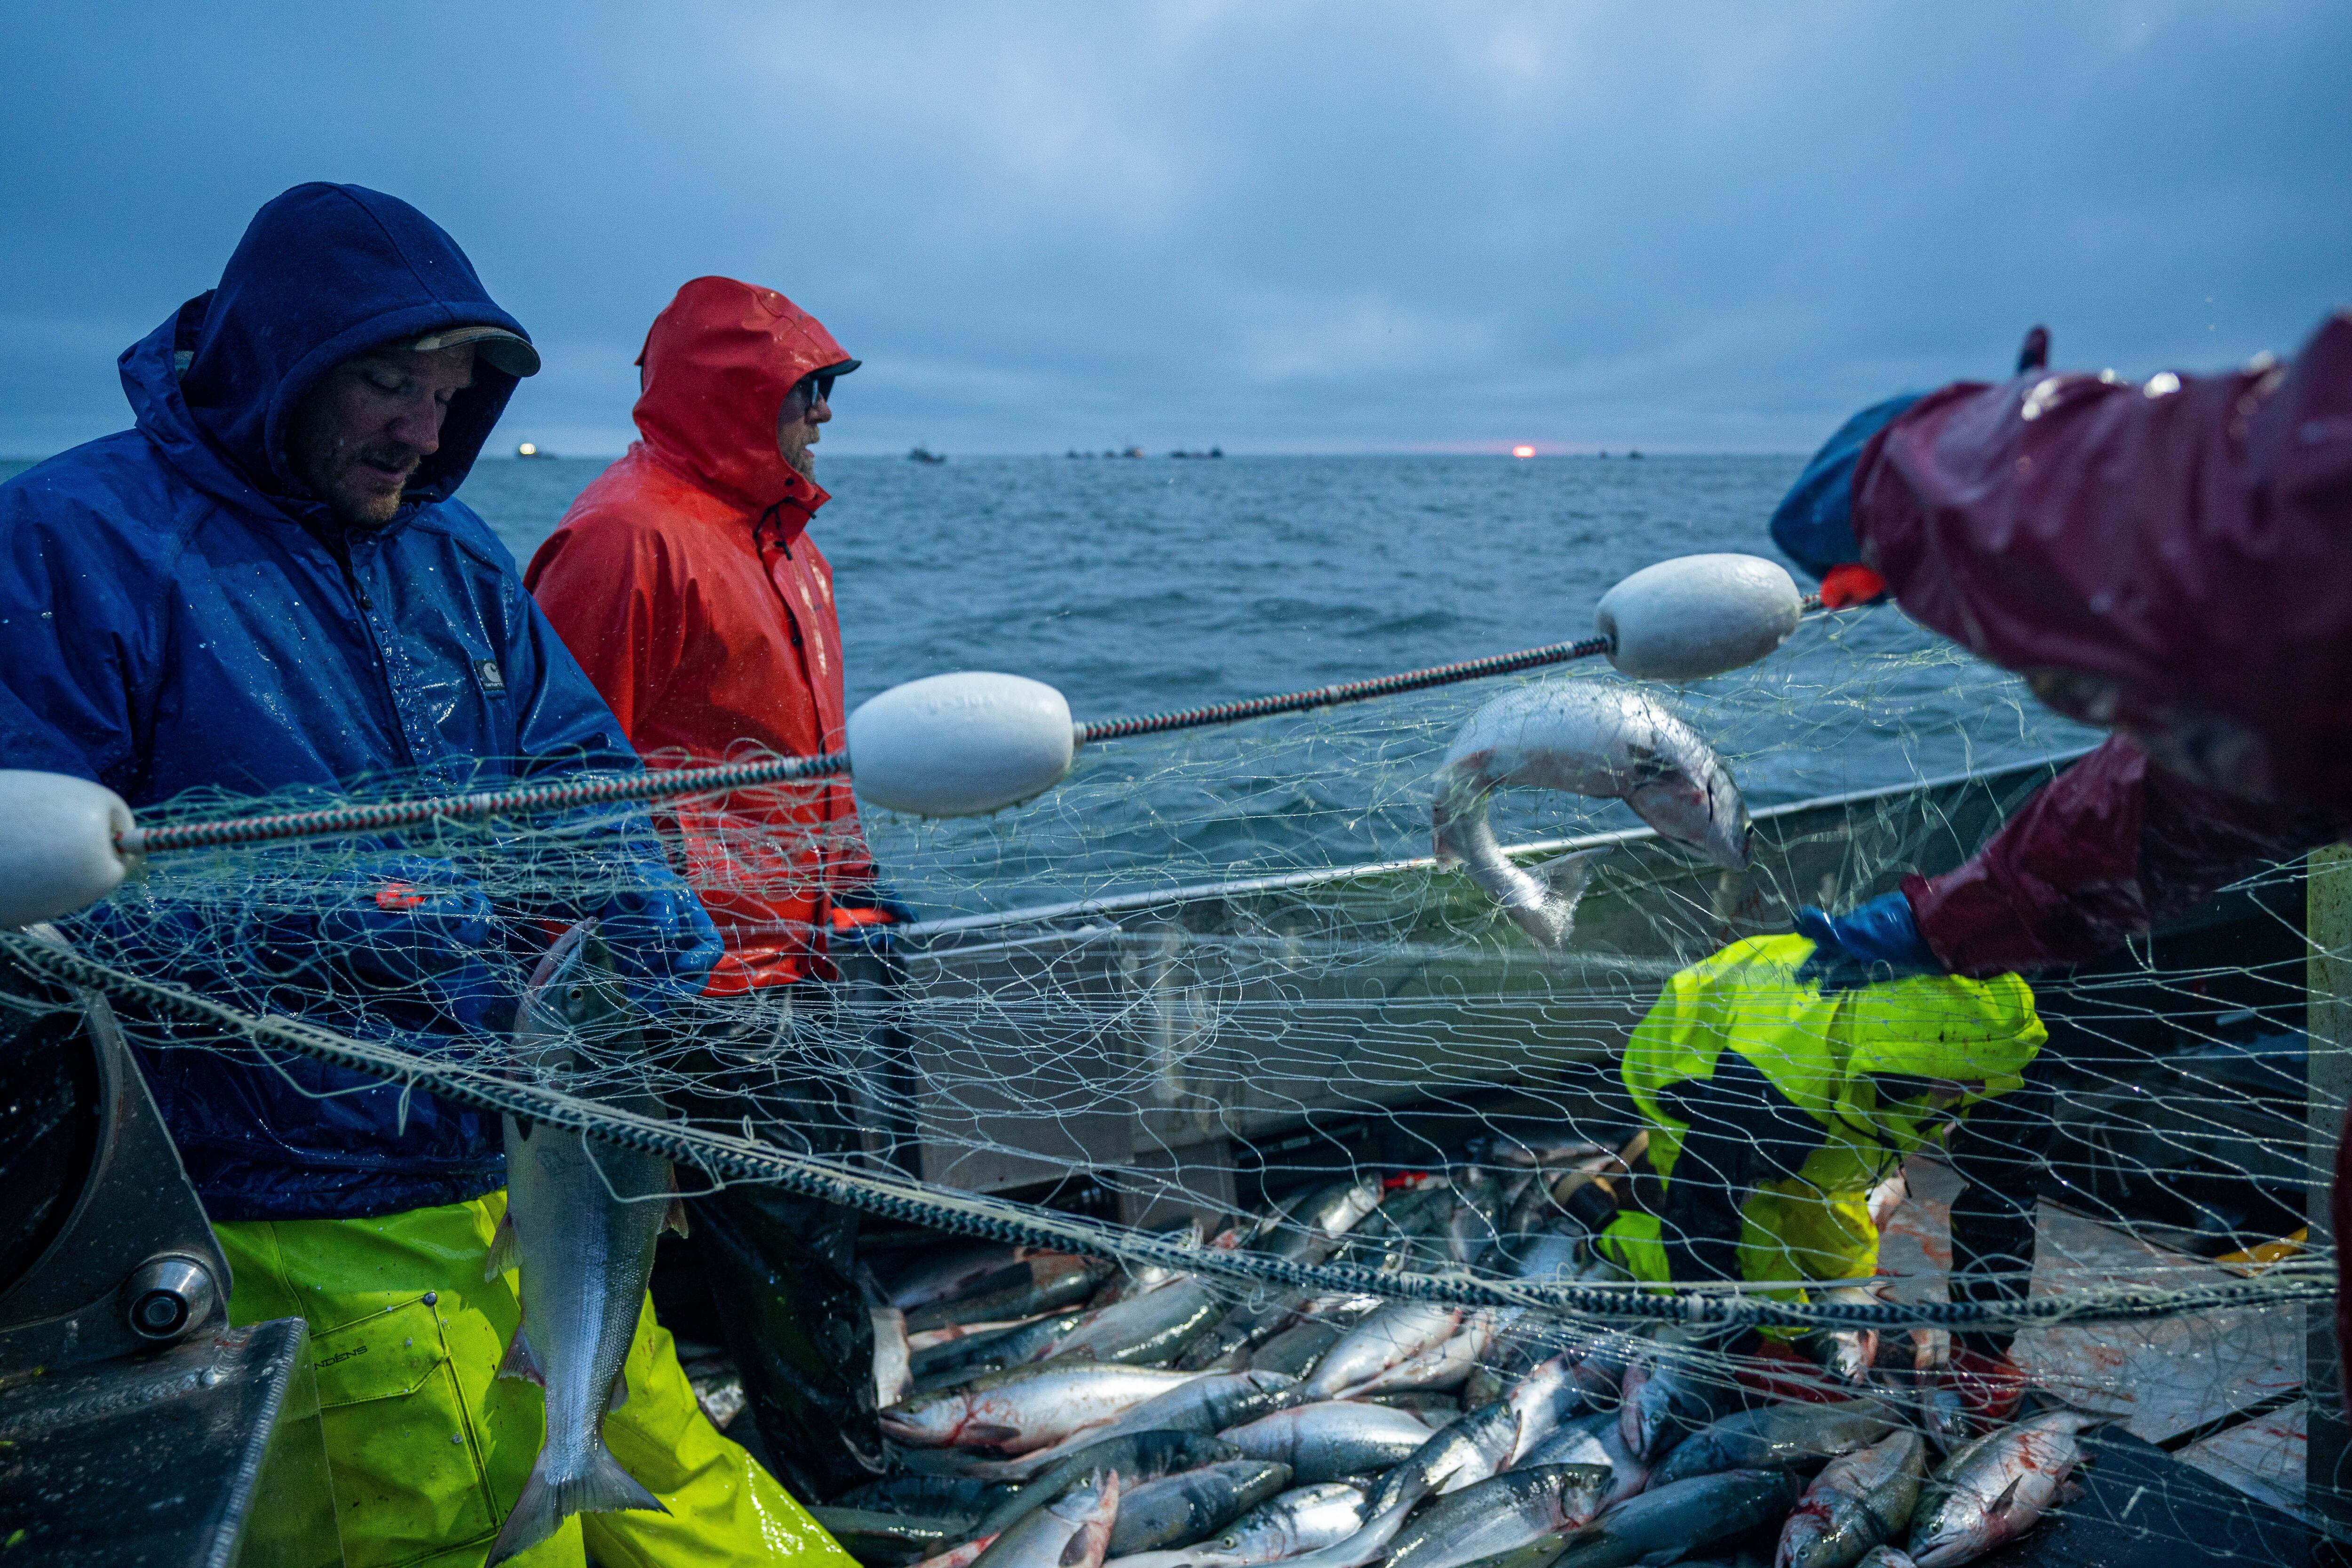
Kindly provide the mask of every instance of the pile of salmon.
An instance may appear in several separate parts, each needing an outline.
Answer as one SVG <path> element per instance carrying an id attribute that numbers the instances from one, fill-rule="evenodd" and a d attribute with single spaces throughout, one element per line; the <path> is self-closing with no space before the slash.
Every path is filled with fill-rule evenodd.
<path id="1" fill-rule="evenodd" d="M 1721 1342 L 1674 1326 L 1633 1332 L 1578 1325 L 1539 1310 L 1467 1308 L 1373 1296 L 1253 1295 L 1177 1268 L 1127 1268 L 1076 1256 L 942 1243 L 883 1274 L 877 1372 L 894 1471 L 815 1511 L 866 1568 L 1601 1568 L 1670 1563 L 1777 1563 L 1780 1568 L 1948 1568 L 2021 1535 L 2067 1498 L 2093 1416 L 2058 1406 L 1993 1423 L 1927 1377 L 1888 1378 L 1874 1335 L 1821 1336 L 1811 1346 L 1819 1375 L 1799 1387 L 1735 1374 Z M 1600 1256 L 1578 1187 L 1605 1170 L 1607 1151 L 1514 1148 L 1444 1174 L 1316 1185 L 1209 1239 L 1193 1227 L 1181 1242 L 1418 1273 L 1469 1269 L 1530 1281 L 1621 1279 Z"/>

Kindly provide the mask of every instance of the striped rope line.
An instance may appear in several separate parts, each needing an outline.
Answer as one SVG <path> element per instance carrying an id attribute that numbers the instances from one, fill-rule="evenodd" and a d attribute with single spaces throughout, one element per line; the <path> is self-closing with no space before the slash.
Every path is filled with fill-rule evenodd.
<path id="1" fill-rule="evenodd" d="M 1093 721 L 1077 726 L 1080 744 L 1222 724 L 1360 701 L 1567 662 L 1609 652 L 1610 638 L 1595 637 L 1291 693 L 1227 702 L 1152 715 Z"/>
<path id="2" fill-rule="evenodd" d="M 126 854 L 142 854 L 317 837 L 361 835 L 436 822 L 541 814 L 589 805 L 673 799 L 847 773 L 847 753 L 833 752 L 813 757 L 780 758 L 694 769 L 646 770 L 639 773 L 580 776 L 494 791 L 361 804 L 131 829 L 118 841 Z"/>
<path id="3" fill-rule="evenodd" d="M 142 978 L 21 932 L 0 931 L 0 954 L 64 984 L 138 1003 L 152 1016 L 215 1028 L 474 1108 L 568 1130 L 703 1171 L 716 1179 L 768 1184 L 899 1223 L 1212 1276 L 1237 1285 L 1412 1300 L 1485 1309 L 1529 1308 L 1605 1323 L 1676 1322 L 1704 1327 L 1975 1329 L 2055 1322 L 2104 1323 L 2333 1300 L 2336 1277 L 2323 1257 L 2306 1272 L 2282 1264 L 2252 1278 L 2167 1289 L 2158 1285 L 2105 1286 L 2011 1301 L 1845 1302 L 1782 1300 L 1732 1286 L 1701 1289 L 1506 1280 L 1462 1273 L 1407 1274 L 1352 1264 L 1307 1264 L 1251 1251 L 1184 1247 L 1170 1238 L 984 1194 L 928 1186 L 902 1175 L 851 1169 L 741 1136 L 625 1110 L 453 1062 L 436 1061 L 293 1018 L 253 1014 L 188 990 Z"/>
<path id="4" fill-rule="evenodd" d="M 118 840 L 125 854 L 146 854 L 320 837 L 363 835 L 436 822 L 544 814 L 584 805 L 673 800 L 790 782 L 847 775 L 849 756 L 843 752 L 716 766 L 572 778 L 499 790 L 134 827 Z M 1597 637 L 1344 683 L 1162 713 L 1085 722 L 1076 727 L 1079 745 L 1219 725 L 1362 701 L 1570 662 L 1610 653 L 1611 638 Z M 1819 595 L 1807 595 L 1800 611 L 1808 616 L 1822 608 Z"/>

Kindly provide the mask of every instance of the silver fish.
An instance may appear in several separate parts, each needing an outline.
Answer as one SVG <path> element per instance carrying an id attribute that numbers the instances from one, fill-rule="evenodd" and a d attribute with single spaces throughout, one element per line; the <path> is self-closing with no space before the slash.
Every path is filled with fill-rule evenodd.
<path id="1" fill-rule="evenodd" d="M 1185 1272 L 1178 1268 L 1159 1264 L 1129 1264 L 1124 1266 L 1092 1299 L 1097 1306 L 1107 1306 L 1155 1289 Z M 1205 1245 L 1205 1226 L 1199 1217 L 1193 1216 L 1169 1226 L 1158 1227 L 1147 1232 L 1152 1238 L 1188 1249 L 1196 1249 Z"/>
<path id="2" fill-rule="evenodd" d="M 1565 1465 L 1532 1468 L 1497 1476 L 1443 1498 L 1421 1514 L 1391 1542 L 1385 1562 L 1388 1568 L 1458 1568 L 1582 1526 L 1598 1514 L 1610 1482 L 1609 1473 L 1595 1467 Z"/>
<path id="3" fill-rule="evenodd" d="M 1384 1194 L 1380 1180 L 1347 1178 L 1298 1192 L 1266 1212 L 1249 1232 L 1253 1249 L 1305 1264 L 1319 1264 L 1330 1257 L 1357 1226 L 1381 1206 Z M 1312 1298 L 1304 1292 L 1272 1293 L 1234 1305 L 1210 1331 L 1192 1341 L 1177 1363 L 1186 1368 L 1227 1370 L 1246 1360 L 1248 1353 L 1292 1323 Z"/>
<path id="4" fill-rule="evenodd" d="M 1397 1301 L 1383 1305 L 1356 1327 L 1324 1356 L 1304 1386 L 1308 1398 L 1322 1399 L 1367 1388 L 1375 1379 L 1451 1339 L 1462 1328 L 1467 1310 L 1445 1304 Z"/>
<path id="5" fill-rule="evenodd" d="M 1566 1354 L 1559 1354 L 1538 1363 L 1519 1378 L 1504 1399 L 1517 1421 L 1514 1440 L 1504 1467 L 1518 1466 L 1532 1449 L 1549 1436 L 1585 1405 L 1585 1394 Z"/>
<path id="6" fill-rule="evenodd" d="M 1503 1316 L 1497 1310 L 1451 1308 L 1398 1302 L 1376 1311 L 1325 1356 L 1305 1385 L 1309 1394 L 1362 1396 L 1379 1393 L 1418 1389 L 1442 1391 L 1459 1388 L 1490 1346 Z"/>
<path id="7" fill-rule="evenodd" d="M 1475 1266 L 1499 1239 L 1503 1213 L 1501 1187 L 1492 1176 L 1475 1167 L 1457 1173 L 1453 1180 L 1454 1205 L 1447 1222 L 1447 1242 L 1451 1261 L 1464 1267 Z"/>
<path id="8" fill-rule="evenodd" d="M 906 1310 L 970 1293 L 992 1276 L 1003 1273 L 1043 1250 L 1037 1247 L 1005 1244 L 979 1244 L 932 1249 L 897 1275 L 887 1289 L 887 1305 Z"/>
<path id="9" fill-rule="evenodd" d="M 1657 1463 L 1682 1437 L 1706 1426 L 1736 1402 L 1736 1394 L 1724 1379 L 1705 1377 L 1690 1363 L 1704 1342 L 1675 1330 L 1656 1331 L 1643 1342 L 1639 1355 L 1628 1367 L 1622 1381 L 1621 1432 L 1628 1450 L 1645 1462 Z"/>
<path id="10" fill-rule="evenodd" d="M 1776 1553 L 1776 1568 L 1851 1568 L 1875 1547 L 1900 1537 L 1911 1521 L 1926 1473 L 1926 1443 L 1917 1432 L 1902 1429 L 1874 1444 L 1832 1460 L 1811 1484 L 1784 1525 Z"/>
<path id="11" fill-rule="evenodd" d="M 1573 929 L 1574 911 L 1597 850 L 1561 858 L 1530 872 L 1504 855 L 1487 819 L 1487 797 L 1498 787 L 1530 784 L 1599 798 L 1621 798 L 1663 837 L 1697 849 L 1711 862 L 1735 870 L 1748 864 L 1749 816 L 1728 771 L 1694 731 L 1644 692 L 1616 683 L 1573 679 L 1545 681 L 1503 695 L 1478 710 L 1457 736 L 1439 769 L 1433 808 L 1434 852 L 1441 864 L 1461 864 L 1540 948 L 1556 951 L 1565 945 Z"/>
<path id="12" fill-rule="evenodd" d="M 1967 1562 L 2031 1529 L 2053 1502 L 2081 1457 L 2080 1435 L 2109 1418 L 2056 1408 L 1990 1433 L 1958 1448 L 1939 1466 L 1927 1484 L 1914 1522 L 1908 1548 L 1920 1568 L 1946 1568 Z"/>
<path id="13" fill-rule="evenodd" d="M 1452 1336 L 1350 1390 L 1350 1396 L 1361 1397 L 1387 1392 L 1412 1390 L 1440 1392 L 1459 1389 L 1484 1358 L 1507 1310 L 1478 1309 L 1465 1312 L 1460 1329 Z"/>
<path id="14" fill-rule="evenodd" d="M 1465 1408 L 1474 1408 L 1504 1396 L 1535 1365 L 1549 1356 L 1555 1348 L 1549 1342 L 1557 1327 L 1543 1315 L 1522 1309 L 1506 1309 L 1499 1316 L 1496 1331 L 1484 1355 L 1464 1382 L 1460 1393 Z"/>
<path id="15" fill-rule="evenodd" d="M 1250 1365 L 1253 1369 L 1275 1372 L 1302 1378 L 1309 1376 L 1324 1356 L 1343 1336 L 1347 1330 L 1337 1324 L 1319 1321 L 1298 1323 L 1274 1335 L 1251 1353 Z"/>
<path id="16" fill-rule="evenodd" d="M 917 1385 L 915 1392 L 925 1392 L 1037 1361 L 1062 1339 L 1084 1326 L 1088 1314 L 1082 1309 L 1034 1319 L 1022 1324 L 975 1333 L 915 1349 L 909 1356 L 909 1370 Z"/>
<path id="17" fill-rule="evenodd" d="M 1429 1184 L 1391 1194 L 1380 1209 L 1367 1218 L 1355 1234 L 1360 1237 L 1390 1237 L 1403 1241 L 1405 1258 L 1423 1266 L 1436 1266 L 1447 1260 L 1448 1236 L 1455 1197 L 1450 1185 L 1433 1180 Z"/>
<path id="18" fill-rule="evenodd" d="M 1497 1402 L 1464 1415 L 1431 1437 L 1409 1458 L 1388 1473 L 1369 1504 L 1366 1521 L 1344 1541 L 1286 1561 L 1286 1568 L 1361 1568 L 1381 1557 L 1407 1518 L 1427 1497 L 1472 1485 L 1495 1474 L 1508 1457 L 1516 1429 L 1516 1417 L 1506 1404 Z"/>
<path id="19" fill-rule="evenodd" d="M 907 1329 L 910 1335 L 966 1324 L 1012 1323 L 1083 1302 L 1109 1277 L 1112 1266 L 1102 1260 L 1066 1254 L 1036 1254 L 989 1281 L 990 1289 L 928 1304 L 907 1312 Z"/>
<path id="20" fill-rule="evenodd" d="M 1924 1380 L 1914 1385 L 1921 1428 L 1939 1454 L 1948 1454 L 1969 1439 L 1972 1430 L 1965 1400 L 1958 1390 L 1948 1384 Z"/>
<path id="21" fill-rule="evenodd" d="M 1204 1435 L 1287 1405 L 1297 1399 L 1297 1380 L 1264 1372 L 1201 1375 L 1133 1406 L 1112 1423 L 1083 1429 L 1055 1445 L 1003 1460 L 971 1460 L 960 1465 L 960 1474 L 980 1481 L 1026 1482 L 1066 1460 L 1123 1436 L 1150 1436 L 1165 1439 L 1180 1434 Z M 1095 1469 L 1114 1464 L 1135 1484 L 1161 1473 L 1130 1454 L 1106 1451 L 1091 1462 Z"/>
<path id="22" fill-rule="evenodd" d="M 1889 1545 L 1883 1545 L 1874 1549 L 1862 1559 L 1855 1568 L 1918 1568 L 1916 1560 L 1901 1549 Z"/>
<path id="23" fill-rule="evenodd" d="M 545 1388 L 545 1439 L 518 1500 L 493 1543 L 488 1562 L 494 1564 L 547 1538 L 572 1514 L 618 1510 L 668 1510 L 605 1449 L 600 1426 L 606 1411 L 628 1396 L 622 1373 L 650 1279 L 656 1242 L 666 1222 L 684 1230 L 672 1166 L 659 1156 L 586 1140 L 578 1131 L 520 1122 L 502 1117 L 509 1180 L 509 1206 L 484 1268 L 487 1279 L 520 1264 L 521 1319 L 498 1375 L 528 1378 Z M 635 1011 L 612 972 L 609 955 L 592 919 L 568 930 L 542 960 L 523 994 L 514 1037 L 515 1066 L 530 1079 L 579 1092 L 596 1058 L 635 1047 Z M 657 1116 L 665 1112 L 650 1097 L 591 1096 L 616 1108 Z"/>
<path id="24" fill-rule="evenodd" d="M 1202 1467 L 1139 1485 L 1122 1500 L 1108 1547 L 1113 1556 L 1186 1546 L 1213 1534 L 1289 1486 L 1289 1467 L 1275 1462 L 1243 1458 Z"/>
<path id="25" fill-rule="evenodd" d="M 996 1540 L 995 1536 L 990 1535 L 961 1543 L 947 1551 L 921 1560 L 913 1568 L 969 1568 Z"/>
<path id="26" fill-rule="evenodd" d="M 1572 1131 L 1554 1138 L 1538 1135 L 1525 1137 L 1497 1134 L 1474 1139 L 1469 1146 L 1474 1158 L 1505 1167 L 1522 1168 L 1568 1167 L 1594 1157 L 1612 1154 L 1612 1148 Z"/>
<path id="27" fill-rule="evenodd" d="M 1213 1285 L 1197 1276 L 1179 1276 L 1142 1293 L 1129 1297 L 1093 1314 L 1089 1321 L 1046 1351 L 1045 1360 L 1070 1359 L 1145 1365 L 1166 1364 L 1213 1326 L 1226 1310 L 1225 1300 Z"/>
<path id="28" fill-rule="evenodd" d="M 1367 1497 L 1360 1488 L 1340 1482 L 1296 1487 L 1257 1506 L 1217 1535 L 1188 1548 L 1139 1553 L 1112 1560 L 1117 1568 L 1244 1568 L 1286 1560 L 1335 1544 L 1350 1537 L 1362 1523 Z"/>
<path id="29" fill-rule="evenodd" d="M 1299 1262 L 1320 1262 L 1358 1224 L 1381 1205 L 1384 1192 L 1378 1178 L 1345 1179 L 1307 1190 L 1285 1202 L 1266 1222 L 1252 1248 Z"/>
<path id="30" fill-rule="evenodd" d="M 843 1493 L 832 1500 L 837 1506 L 882 1511 L 936 1516 L 964 1515 L 977 1520 L 992 1489 L 981 1482 L 933 1476 L 909 1475 L 869 1481 Z"/>
<path id="31" fill-rule="evenodd" d="M 1312 1297 L 1302 1289 L 1260 1295 L 1234 1304 L 1204 1333 L 1194 1338 L 1176 1361 L 1176 1365 L 1190 1370 L 1236 1370 L 1258 1347 L 1295 1322 Z"/>
<path id="32" fill-rule="evenodd" d="M 972 1561 L 971 1568 L 1101 1568 L 1120 1505 L 1120 1479 L 1114 1471 L 1069 1491 L 1008 1527 Z"/>
<path id="33" fill-rule="evenodd" d="M 961 1472 L 984 1480 L 1024 1482 L 1079 1454 L 1122 1436 L 1171 1438 L 1178 1435 L 1210 1436 L 1222 1427 L 1250 1420 L 1297 1402 L 1297 1380 L 1269 1373 L 1203 1373 L 1139 1404 L 1108 1425 L 1084 1428 L 1060 1443 L 1009 1459 L 967 1465 Z M 1161 1473 L 1122 1457 L 1115 1461 L 1132 1484 Z"/>
<path id="34" fill-rule="evenodd" d="M 1543 1465 L 1578 1465 L 1605 1468 L 1612 1478 L 1600 1507 L 1607 1510 L 1643 1490 L 1651 1476 L 1648 1468 L 1632 1456 L 1624 1446 L 1614 1410 L 1572 1419 L 1517 1461 L 1523 1468 Z"/>
<path id="35" fill-rule="evenodd" d="M 917 1395 L 877 1414 L 885 1436 L 917 1447 L 992 1447 L 1013 1456 L 1047 1447 L 1089 1427 L 1108 1425 L 1131 1407 L 1201 1374 L 1090 1363 L 1071 1364 L 1049 1363 L 985 1376 L 962 1388 Z"/>
<path id="36" fill-rule="evenodd" d="M 1874 1328 L 1817 1329 L 1809 1332 L 1798 1342 L 1811 1359 L 1838 1378 L 1850 1383 L 1868 1384 L 1881 1352 L 1884 1336 Z M 1861 1287 L 1840 1287 L 1822 1292 L 1819 1299 L 1825 1303 L 1882 1305 L 1882 1298 Z"/>
<path id="37" fill-rule="evenodd" d="M 844 1507 L 812 1505 L 806 1511 L 838 1542 L 860 1562 L 897 1563 L 923 1558 L 945 1551 L 966 1532 L 970 1521 Z"/>
<path id="38" fill-rule="evenodd" d="M 1713 1423 L 1677 1444 L 1657 1467 L 1653 1480 L 1660 1486 L 1699 1475 L 1734 1468 L 1796 1468 L 1879 1442 L 1900 1423 L 1893 1407 L 1869 1399 L 1832 1404 L 1782 1404 L 1740 1412 Z"/>
<path id="39" fill-rule="evenodd" d="M 1382 1479 L 1370 1507 L 1374 1515 L 1385 1513 L 1400 1501 L 1416 1502 L 1429 1495 L 1445 1495 L 1483 1481 L 1503 1470 L 1510 1458 L 1516 1436 L 1517 1415 L 1507 1403 L 1497 1402 L 1463 1415 L 1435 1433 L 1411 1457 Z"/>
<path id="40" fill-rule="evenodd" d="M 1170 1475 L 1244 1458 L 1234 1446 L 1202 1434 L 1155 1431 L 1122 1435 L 1088 1444 L 995 1502 L 971 1531 L 974 1539 L 1004 1531 L 1034 1511 L 1070 1491 L 1089 1485 L 1095 1478 L 1112 1469 L 1123 1476 L 1128 1490 Z"/>
<path id="41" fill-rule="evenodd" d="M 1179 1385 L 1134 1407 L 1108 1429 L 1115 1433 L 1157 1430 L 1212 1433 L 1297 1404 L 1302 1397 L 1297 1379 L 1281 1373 L 1254 1369 L 1202 1376 Z"/>
<path id="42" fill-rule="evenodd" d="M 1344 1400 L 1297 1405 L 1223 1430 L 1218 1435 L 1249 1457 L 1288 1464 L 1297 1483 L 1328 1482 L 1389 1469 L 1411 1458 L 1430 1439 L 1433 1428 L 1412 1413 Z"/>
<path id="43" fill-rule="evenodd" d="M 1242 1517 L 1202 1547 L 1238 1565 L 1271 1563 L 1329 1546 L 1348 1538 L 1362 1522 L 1369 1499 L 1360 1488 L 1343 1483 L 1330 1482 L 1293 1488 L 1266 1501 Z"/>
<path id="44" fill-rule="evenodd" d="M 1629 1568 L 1637 1563 L 1671 1562 L 1713 1543 L 1746 1533 L 1784 1515 L 1797 1497 L 1799 1481 L 1786 1471 L 1736 1470 L 1689 1479 L 1636 1496 L 1597 1519 L 1556 1558 L 1556 1568 Z"/>

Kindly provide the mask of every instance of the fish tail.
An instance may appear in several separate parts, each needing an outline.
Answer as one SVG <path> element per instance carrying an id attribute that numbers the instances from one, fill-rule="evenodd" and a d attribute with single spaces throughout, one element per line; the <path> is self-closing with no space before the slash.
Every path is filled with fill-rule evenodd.
<path id="1" fill-rule="evenodd" d="M 541 1448 L 517 1502 L 495 1541 L 484 1568 L 490 1568 L 551 1537 L 567 1518 L 579 1513 L 635 1510 L 667 1513 L 670 1511 L 612 1457 L 600 1441 L 593 1444 L 589 1466 L 582 1476 L 551 1479 L 547 1473 L 549 1449 Z"/>
<path id="2" fill-rule="evenodd" d="M 1512 910 L 1512 916 L 1539 945 L 1554 950 L 1564 948 L 1573 933 L 1576 910 L 1588 884 L 1596 861 L 1610 852 L 1606 847 L 1559 857 L 1534 868 L 1534 875 L 1545 889 L 1541 902 L 1535 910 Z"/>

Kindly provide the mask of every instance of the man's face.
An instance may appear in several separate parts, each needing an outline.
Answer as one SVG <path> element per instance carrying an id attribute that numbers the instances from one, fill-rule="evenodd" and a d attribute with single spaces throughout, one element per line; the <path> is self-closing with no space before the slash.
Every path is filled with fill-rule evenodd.
<path id="1" fill-rule="evenodd" d="M 462 344 L 425 353 L 395 348 L 378 349 L 335 366 L 306 395 L 290 423 L 289 457 L 299 478 L 349 527 L 378 527 L 394 518 L 407 483 L 423 459 L 437 450 L 442 425 L 453 395 L 473 384 L 473 344 Z"/>
<path id="2" fill-rule="evenodd" d="M 820 440 L 820 426 L 833 417 L 828 402 L 819 395 L 814 377 L 805 377 L 786 394 L 780 409 L 777 431 L 778 450 L 784 459 L 803 476 L 813 479 L 814 458 L 811 447 Z"/>

